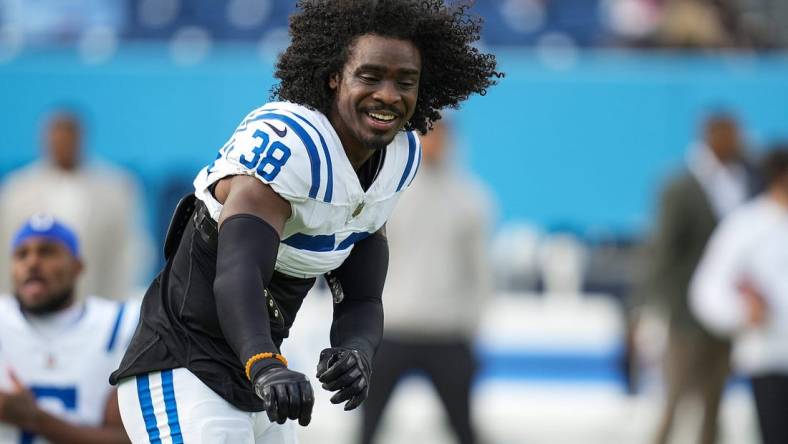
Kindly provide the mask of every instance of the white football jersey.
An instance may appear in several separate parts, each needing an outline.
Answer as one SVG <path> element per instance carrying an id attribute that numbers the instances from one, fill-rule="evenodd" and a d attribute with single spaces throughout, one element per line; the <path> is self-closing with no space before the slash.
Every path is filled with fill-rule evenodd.
<path id="1" fill-rule="evenodd" d="M 349 256 L 354 244 L 381 228 L 389 217 L 402 191 L 407 188 L 415 176 L 421 159 L 421 146 L 415 132 L 400 132 L 386 149 L 383 166 L 369 189 L 364 191 L 335 131 L 325 115 L 300 105 L 287 102 L 272 102 L 254 110 L 246 117 L 220 151 L 213 163 L 202 170 L 194 181 L 196 196 L 205 203 L 213 218 L 218 221 L 222 206 L 212 195 L 209 187 L 221 178 L 241 174 L 255 176 L 291 203 L 292 214 L 286 223 L 278 253 L 276 270 L 294 277 L 314 277 L 335 269 Z"/>
<path id="2" fill-rule="evenodd" d="M 5 369 L 10 369 L 35 395 L 39 406 L 54 415 L 76 424 L 95 426 L 102 424 L 107 400 L 114 389 L 108 382 L 109 374 L 117 368 L 137 324 L 139 316 L 139 302 L 122 303 L 91 297 L 86 298 L 79 319 L 56 336 L 43 337 L 24 317 L 15 298 L 8 296 L 0 296 L 0 390 L 9 391 L 13 387 Z M 41 444 L 47 441 L 0 422 L 0 444 Z"/>

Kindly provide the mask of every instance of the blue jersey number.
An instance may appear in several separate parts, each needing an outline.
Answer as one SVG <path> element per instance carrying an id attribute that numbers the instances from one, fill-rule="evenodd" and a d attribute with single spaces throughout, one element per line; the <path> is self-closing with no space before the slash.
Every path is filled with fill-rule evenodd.
<path id="1" fill-rule="evenodd" d="M 278 175 L 282 167 L 291 156 L 291 152 L 289 148 L 277 140 L 269 148 L 266 152 L 266 154 L 257 168 L 257 173 L 264 179 L 270 182 Z"/>
<path id="2" fill-rule="evenodd" d="M 240 156 L 240 163 L 247 168 L 252 169 L 257 165 L 260 160 L 261 155 L 267 146 L 269 142 L 269 135 L 259 129 L 254 132 L 253 138 L 259 138 L 261 143 L 252 150 L 254 154 L 253 158 L 249 160 L 243 155 Z"/>
<path id="3" fill-rule="evenodd" d="M 29 388 L 37 400 L 44 399 L 52 399 L 60 401 L 66 410 L 73 411 L 77 409 L 77 389 L 73 386 L 60 387 L 48 386 L 38 386 L 34 385 Z M 34 434 L 24 431 L 23 430 L 20 442 L 22 444 L 32 444 L 35 438 Z"/>
<path id="4" fill-rule="evenodd" d="M 269 145 L 270 138 L 268 134 L 258 129 L 254 133 L 253 137 L 259 139 L 260 143 L 252 150 L 253 155 L 250 160 L 242 154 L 239 159 L 241 164 L 250 169 L 256 169 L 257 174 L 265 180 L 269 182 L 273 180 L 279 173 L 291 155 L 291 151 L 287 146 L 280 142 L 276 141 Z"/>

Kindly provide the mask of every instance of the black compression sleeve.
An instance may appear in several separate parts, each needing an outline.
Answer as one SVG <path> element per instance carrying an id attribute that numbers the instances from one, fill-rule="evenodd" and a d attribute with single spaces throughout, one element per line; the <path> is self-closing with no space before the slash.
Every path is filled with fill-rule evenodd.
<path id="1" fill-rule="evenodd" d="M 344 300 L 334 306 L 334 313 L 330 336 L 331 345 L 353 348 L 363 353 L 371 363 L 383 334 L 383 317 L 382 294 L 387 272 L 389 252 L 386 238 L 382 233 L 378 232 L 355 244 L 349 258 L 333 273 L 338 278 L 345 296 Z"/>
<path id="2" fill-rule="evenodd" d="M 269 316 L 265 303 L 264 290 L 270 283 L 274 269 L 280 239 L 274 228 L 259 217 L 248 214 L 238 214 L 228 218 L 223 222 L 219 231 L 215 281 L 213 287 L 218 318 L 225 339 L 238 357 L 242 366 L 246 365 L 247 360 L 255 354 L 268 352 L 279 353 L 271 337 Z M 252 371 L 253 376 L 265 367 L 281 363 L 271 357 L 255 364 Z"/>

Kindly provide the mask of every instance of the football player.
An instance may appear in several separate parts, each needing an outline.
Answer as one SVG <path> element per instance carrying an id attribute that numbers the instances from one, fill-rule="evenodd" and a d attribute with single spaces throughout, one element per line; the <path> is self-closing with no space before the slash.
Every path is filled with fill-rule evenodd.
<path id="1" fill-rule="evenodd" d="M 94 297 L 79 301 L 75 299 L 75 285 L 82 269 L 77 239 L 70 229 L 45 214 L 30 219 L 14 236 L 12 250 L 12 277 L 14 296 L 0 296 L 0 442 L 9 444 L 60 443 L 127 443 L 118 408 L 116 389 L 107 383 L 106 377 L 119 363 L 137 322 L 139 305 L 132 303 L 120 303 Z"/>
<path id="2" fill-rule="evenodd" d="M 248 113 L 212 162 L 195 177 L 195 194 L 184 199 L 176 210 L 165 244 L 166 266 L 146 293 L 140 324 L 126 356 L 110 381 L 118 383 L 122 419 L 134 443 L 293 443 L 296 438 L 292 419 L 305 426 L 310 422 L 314 396 L 307 376 L 289 367 L 280 349 L 304 297 L 318 276 L 325 276 L 335 297 L 330 345 L 320 353 L 316 374 L 324 389 L 335 393 L 330 401 L 354 410 L 366 397 L 372 371 L 371 362 L 381 337 L 383 316 L 381 298 L 389 256 L 383 227 L 400 194 L 408 187 L 418 170 L 421 150 L 416 132 L 426 133 L 443 107 L 455 107 L 472 93 L 483 93 L 497 78 L 495 57 L 470 46 L 478 39 L 479 21 L 466 13 L 467 6 L 446 6 L 442 0 L 304 0 L 290 22 L 291 44 L 277 62 L 275 100 Z"/>

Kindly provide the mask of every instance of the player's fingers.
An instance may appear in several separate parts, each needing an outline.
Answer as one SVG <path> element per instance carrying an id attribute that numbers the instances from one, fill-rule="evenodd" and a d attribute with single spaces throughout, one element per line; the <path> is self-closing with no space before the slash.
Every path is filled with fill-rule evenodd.
<path id="1" fill-rule="evenodd" d="M 277 422 L 280 424 L 284 424 L 288 416 L 287 412 L 289 405 L 288 395 L 287 393 L 286 384 L 274 384 L 275 397 L 277 401 Z"/>
<path id="2" fill-rule="evenodd" d="M 301 409 L 301 397 L 299 385 L 296 383 L 287 384 L 287 393 L 289 402 L 288 405 L 288 418 L 292 420 L 296 420 L 300 417 Z"/>
<path id="3" fill-rule="evenodd" d="M 306 426 L 310 423 L 312 410 L 314 403 L 314 395 L 310 382 L 300 382 L 301 406 L 301 410 L 299 418 L 299 425 Z"/>
<path id="4" fill-rule="evenodd" d="M 360 378 L 353 383 L 344 388 L 334 395 L 331 399 L 331 403 L 337 404 L 343 402 L 348 399 L 361 393 L 365 390 L 367 386 L 366 382 L 364 378 Z"/>
<path id="5" fill-rule="evenodd" d="M 264 388 L 263 389 L 263 396 L 264 406 L 268 417 L 271 422 L 278 422 L 276 397 L 273 392 L 273 389 L 269 386 Z"/>
<path id="6" fill-rule="evenodd" d="M 366 392 L 362 392 L 354 396 L 345 404 L 344 409 L 345 411 L 349 411 L 354 409 L 358 407 L 366 398 Z"/>
<path id="7" fill-rule="evenodd" d="M 317 378 L 323 383 L 329 383 L 346 372 L 350 369 L 356 367 L 356 359 L 353 355 L 348 353 L 343 356 Z"/>
<path id="8" fill-rule="evenodd" d="M 322 386 L 325 390 L 332 391 L 338 390 L 343 388 L 352 384 L 360 378 L 362 378 L 362 373 L 358 368 L 354 367 L 345 373 L 339 376 L 332 381 L 328 381 L 322 384 Z"/>
<path id="9" fill-rule="evenodd" d="M 330 398 L 330 402 L 333 404 L 339 404 L 346 401 L 352 397 L 353 395 L 354 394 L 347 390 L 341 390 L 336 393 Z"/>
<path id="10" fill-rule="evenodd" d="M 329 365 L 329 360 L 327 359 L 323 359 L 321 358 L 319 362 L 318 362 L 316 374 L 318 378 L 328 369 Z"/>

